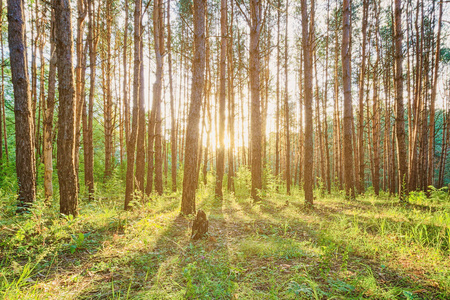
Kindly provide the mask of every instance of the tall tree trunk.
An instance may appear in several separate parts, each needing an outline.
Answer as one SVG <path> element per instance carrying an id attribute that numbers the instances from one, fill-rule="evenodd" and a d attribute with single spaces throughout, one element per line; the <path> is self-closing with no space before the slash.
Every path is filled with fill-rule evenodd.
<path id="1" fill-rule="evenodd" d="M 440 1 L 439 6 L 439 14 L 437 34 L 436 41 L 436 45 L 434 66 L 433 81 L 431 94 L 430 105 L 430 116 L 429 133 L 430 131 L 428 146 L 428 159 L 429 163 L 428 174 L 428 179 L 427 186 L 433 185 L 434 169 L 434 154 L 435 132 L 435 105 L 438 76 L 439 72 L 440 48 L 441 31 L 442 23 L 443 5 L 443 1 Z"/>
<path id="2" fill-rule="evenodd" d="M 124 116 L 125 138 L 126 144 L 130 137 L 130 107 L 128 97 L 128 73 L 127 62 L 128 28 L 128 0 L 125 0 L 125 21 L 124 28 L 123 53 L 123 94 Z"/>
<path id="3" fill-rule="evenodd" d="M 291 162 L 290 155 L 290 131 L 289 104 L 288 81 L 289 83 L 288 76 L 288 0 L 286 0 L 286 13 L 285 36 L 285 58 L 284 56 L 285 62 L 285 97 L 284 101 L 285 111 L 285 127 L 286 149 L 286 171 L 285 169 L 286 175 L 286 191 L 288 195 L 290 195 L 291 181 L 291 173 L 290 166 Z"/>
<path id="4" fill-rule="evenodd" d="M 81 131 L 81 123 L 82 115 L 85 99 L 85 81 L 86 59 L 86 53 L 83 49 L 84 25 L 87 12 L 86 8 L 86 4 L 84 0 L 77 0 L 77 25 L 76 48 L 76 56 L 75 79 L 75 95 L 76 99 L 75 126 L 75 147 L 74 160 L 77 185 L 79 187 L 78 175 L 79 165 L 79 150 Z"/>
<path id="5" fill-rule="evenodd" d="M 96 69 L 97 50 L 98 36 L 96 28 L 97 25 L 94 14 L 95 8 L 95 2 L 91 0 L 88 2 L 89 28 L 88 35 L 89 53 L 90 75 L 89 104 L 87 106 L 85 101 L 83 101 L 83 113 L 82 117 L 83 129 L 84 157 L 85 186 L 86 186 L 89 196 L 89 200 L 93 200 L 94 188 L 94 174 L 93 176 L 94 160 L 93 135 L 93 109 L 95 93 Z"/>
<path id="6" fill-rule="evenodd" d="M 192 68 L 192 78 L 191 101 L 186 132 L 185 162 L 184 167 L 183 190 L 181 208 L 181 213 L 185 215 L 193 214 L 196 210 L 195 201 L 195 196 L 197 177 L 196 171 L 198 155 L 199 134 L 198 130 L 199 128 L 200 114 L 203 92 L 205 64 L 205 32 L 206 0 L 194 0 L 193 10 L 194 20 L 194 58 Z"/>
<path id="7" fill-rule="evenodd" d="M 216 169 L 217 174 L 216 179 L 215 196 L 221 199 L 223 196 L 222 188 L 223 184 L 225 157 L 225 121 L 226 99 L 226 71 L 227 41 L 228 38 L 227 33 L 227 0 L 221 0 L 221 15 L 220 19 L 221 27 L 221 47 L 220 51 L 219 76 L 219 124 L 219 147 L 217 152 Z"/>
<path id="8" fill-rule="evenodd" d="M 31 108 L 31 96 L 28 75 L 27 58 L 25 42 L 26 42 L 25 23 L 24 2 L 20 0 L 8 0 L 7 4 L 8 14 L 8 40 L 10 55 L 11 74 L 14 92 L 15 134 L 16 132 L 16 170 L 18 179 L 19 193 L 18 191 L 19 209 L 26 208 L 34 202 L 36 194 L 35 179 L 35 158 L 33 140 L 33 124 Z"/>
<path id="9" fill-rule="evenodd" d="M 145 120 L 145 110 L 144 87 L 144 75 L 143 52 L 143 33 L 142 14 L 139 18 L 139 36 L 135 36 L 135 43 L 139 43 L 138 48 L 139 56 L 138 60 L 139 68 L 139 74 L 138 95 L 139 93 L 138 102 L 138 121 L 137 130 L 136 153 L 136 188 L 141 194 L 142 197 L 145 190 L 144 186 L 145 174 L 145 135 L 146 131 Z M 142 0 L 140 0 L 140 10 L 142 10 Z M 157 111 L 155 111 L 156 116 Z M 135 56 L 136 59 L 136 53 Z"/>
<path id="10" fill-rule="evenodd" d="M 379 32 L 378 5 L 376 2 L 374 7 L 376 16 L 375 40 L 376 54 L 376 60 L 374 65 L 373 74 L 373 107 L 372 128 L 373 162 L 373 184 L 375 195 L 379 196 L 380 184 L 380 157 L 379 153 L 380 133 L 380 112 L 378 94 L 378 79 L 380 54 L 379 37 L 378 39 Z"/>
<path id="11" fill-rule="evenodd" d="M 105 84 L 104 89 L 106 96 L 106 100 L 104 108 L 104 122 L 105 144 L 105 181 L 111 176 L 112 172 L 113 146 L 112 105 L 113 107 L 112 99 L 111 76 L 112 71 L 111 58 L 111 44 L 112 22 L 112 0 L 107 0 L 106 3 L 106 47 L 106 69 Z"/>
<path id="12" fill-rule="evenodd" d="M 359 173 L 357 185 L 358 193 L 360 194 L 364 192 L 364 83 L 366 68 L 366 48 L 367 34 L 368 12 L 368 7 L 369 5 L 368 0 L 364 0 L 363 3 L 362 30 L 362 52 L 360 73 L 359 84 L 359 110 L 358 143 L 359 165 L 358 173 Z"/>
<path id="13" fill-rule="evenodd" d="M 53 158 L 52 154 L 53 146 L 53 120 L 55 100 L 56 72 L 57 57 L 54 45 L 54 13 L 52 9 L 50 41 L 51 46 L 50 49 L 51 55 L 48 78 L 48 96 L 44 106 L 43 133 L 43 151 L 44 173 L 44 189 L 45 199 L 47 203 L 50 203 L 53 196 L 53 186 L 52 182 L 53 172 Z"/>
<path id="14" fill-rule="evenodd" d="M 140 69 L 141 65 L 140 60 L 141 56 L 140 55 L 141 46 L 140 42 L 141 34 L 141 18 L 142 0 L 135 0 L 134 23 L 134 67 L 133 90 L 133 107 L 130 137 L 127 144 L 127 161 L 126 184 L 126 191 L 125 196 L 124 209 L 127 210 L 130 208 L 130 203 L 133 197 L 134 191 L 134 184 L 135 178 L 134 174 L 135 154 L 136 141 L 138 128 L 138 102 L 140 95 L 139 87 L 141 82 L 140 79 Z"/>
<path id="15" fill-rule="evenodd" d="M 177 132 L 176 128 L 177 124 L 175 108 L 174 100 L 173 87 L 172 64 L 171 41 L 171 35 L 170 12 L 170 0 L 168 0 L 167 5 L 167 42 L 168 64 L 169 79 L 170 97 L 171 121 L 171 169 L 172 187 L 172 191 L 176 193 L 177 187 Z"/>
<path id="16" fill-rule="evenodd" d="M 235 134 L 234 124 L 235 108 L 234 80 L 234 71 L 233 42 L 233 34 L 234 12 L 234 1 L 231 1 L 231 17 L 230 24 L 228 30 L 228 37 L 229 41 L 227 44 L 228 58 L 228 117 L 229 139 L 230 142 L 228 152 L 228 189 L 230 192 L 234 192 L 234 177 L 235 175 L 234 170 L 235 166 L 234 162 Z"/>
<path id="17" fill-rule="evenodd" d="M 76 101 L 73 64 L 72 66 L 73 46 L 71 20 L 71 8 L 69 2 L 62 0 L 54 0 L 55 18 L 55 28 L 58 76 L 59 105 L 58 122 L 57 157 L 58 176 L 60 188 L 60 213 L 67 215 L 77 216 L 78 193 L 75 169 L 75 123 Z"/>
<path id="18" fill-rule="evenodd" d="M 407 185 L 408 182 L 407 177 L 407 173 L 406 140 L 404 117 L 403 94 L 403 72 L 402 63 L 403 59 L 402 48 L 402 38 L 401 15 L 401 0 L 395 0 L 395 25 L 394 29 L 395 39 L 395 71 L 396 103 L 396 123 L 397 145 L 397 153 L 399 189 L 399 196 L 401 201 L 405 200 L 404 197 L 408 194 Z"/>
<path id="19" fill-rule="evenodd" d="M 153 21 L 155 54 L 156 60 L 156 76 L 153 88 L 153 100 L 155 103 L 155 172 L 155 188 L 158 194 L 162 195 L 163 191 L 162 168 L 162 126 L 161 105 L 162 99 L 161 95 L 162 91 L 163 58 L 162 56 L 164 52 L 164 29 L 163 24 L 164 19 L 163 14 L 163 3 L 159 0 L 154 1 Z"/>
<path id="20" fill-rule="evenodd" d="M 304 187 L 306 204 L 309 206 L 313 206 L 313 184 L 314 186 L 313 177 L 313 127 L 312 104 L 312 74 L 313 70 L 312 59 L 312 48 L 311 46 L 312 38 L 309 33 L 308 23 L 307 0 L 301 0 L 302 30 L 302 43 L 304 67 L 304 96 L 305 118 L 304 167 Z M 311 20 L 312 25 L 315 20 Z"/>
<path id="21" fill-rule="evenodd" d="M 261 123 L 260 100 L 260 85 L 259 74 L 260 70 L 259 47 L 259 42 L 262 20 L 262 5 L 261 0 L 250 0 L 250 31 L 249 68 L 251 99 L 251 171 L 252 184 L 251 191 L 252 198 L 256 201 L 260 200 L 259 192 L 262 188 L 262 168 L 261 157 L 262 153 L 261 142 Z"/>
<path id="22" fill-rule="evenodd" d="M 351 79 L 350 56 L 351 51 L 350 40 L 350 32 L 351 28 L 350 21 L 351 14 L 350 7 L 350 0 L 343 0 L 343 29 L 342 52 L 341 51 L 342 59 L 343 77 L 344 99 L 344 157 L 345 179 L 345 187 L 347 196 L 353 198 L 355 195 L 353 177 L 353 158 L 352 135 L 352 110 L 351 87 Z"/>

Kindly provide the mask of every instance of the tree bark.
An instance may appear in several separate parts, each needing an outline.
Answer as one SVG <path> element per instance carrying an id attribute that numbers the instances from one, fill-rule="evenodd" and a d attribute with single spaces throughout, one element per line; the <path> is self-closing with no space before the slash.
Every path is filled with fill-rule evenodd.
<path id="1" fill-rule="evenodd" d="M 54 26 L 51 26 L 50 41 L 51 47 L 50 48 L 51 55 L 48 78 L 48 91 L 47 100 L 44 106 L 43 135 L 43 151 L 44 173 L 44 189 L 45 199 L 47 203 L 50 203 L 53 196 L 53 186 L 52 182 L 53 172 L 53 158 L 52 154 L 53 150 L 53 120 L 55 101 L 56 73 L 57 58 L 54 43 Z M 51 23 L 54 24 L 54 13 L 52 10 Z"/>
<path id="2" fill-rule="evenodd" d="M 227 0 L 221 0 L 221 15 L 220 19 L 221 27 L 221 46 L 220 53 L 219 74 L 219 117 L 218 121 L 219 125 L 219 147 L 217 152 L 216 169 L 216 179 L 215 196 L 220 199 L 224 196 L 222 191 L 224 171 L 225 157 L 225 121 L 226 99 L 226 73 L 227 41 L 228 38 L 227 33 Z"/>
<path id="3" fill-rule="evenodd" d="M 261 142 L 261 123 L 260 100 L 260 80 L 259 75 L 260 69 L 259 46 L 259 42 L 262 20 L 262 5 L 261 0 L 250 0 L 250 31 L 249 68 L 251 99 L 251 177 L 252 181 L 251 194 L 254 201 L 257 201 L 261 199 L 259 194 L 262 187 L 262 166 L 261 157 L 262 153 Z"/>
<path id="4" fill-rule="evenodd" d="M 290 195 L 291 183 L 291 171 L 290 166 L 291 162 L 290 155 L 290 131 L 289 104 L 288 81 L 289 83 L 288 76 L 288 0 L 286 0 L 286 13 L 285 36 L 285 58 L 284 56 L 285 62 L 285 96 L 284 100 L 285 116 L 285 120 L 286 154 L 285 152 L 286 158 L 286 163 L 285 161 L 286 168 L 285 173 L 286 171 L 286 191 L 288 195 Z"/>
<path id="5" fill-rule="evenodd" d="M 135 151 L 138 126 L 138 102 L 140 94 L 139 92 L 140 80 L 140 57 L 141 17 L 142 0 L 135 0 L 134 23 L 134 67 L 133 90 L 133 107 L 130 137 L 127 144 L 127 161 L 126 184 L 126 189 L 124 207 L 125 210 L 130 209 L 130 203 L 133 198 L 134 190 L 134 184 L 135 178 L 134 173 L 135 155 Z"/>
<path id="6" fill-rule="evenodd" d="M 301 0 L 302 30 L 302 43 L 304 66 L 304 101 L 305 115 L 304 154 L 304 186 L 306 205 L 312 207 L 313 205 L 313 184 L 314 186 L 313 177 L 313 129 L 312 106 L 312 73 L 313 69 L 311 53 L 312 55 L 311 39 L 308 27 L 308 23 L 307 0 Z M 311 23 L 315 22 L 312 19 Z"/>
<path id="7" fill-rule="evenodd" d="M 403 97 L 403 72 L 402 63 L 403 59 L 402 48 L 402 38 L 401 15 L 401 0 L 395 0 L 395 20 L 394 24 L 395 44 L 395 84 L 396 92 L 395 90 L 396 102 L 396 126 L 397 148 L 398 176 L 398 180 L 399 196 L 401 201 L 404 201 L 408 193 L 407 182 L 408 184 L 407 171 L 406 143 L 405 140 L 406 136 L 405 131 Z"/>
<path id="8" fill-rule="evenodd" d="M 344 157 L 345 179 L 345 188 L 347 196 L 353 198 L 355 195 L 353 177 L 353 158 L 352 135 L 352 110 L 351 87 L 350 51 L 351 53 L 350 40 L 350 32 L 351 28 L 350 21 L 351 14 L 350 9 L 350 0 L 343 0 L 343 29 L 342 52 L 341 51 L 342 59 L 343 77 L 344 99 Z"/>
<path id="9" fill-rule="evenodd" d="M 155 174 L 155 186 L 156 192 L 161 196 L 163 192 L 162 167 L 162 126 L 161 105 L 162 99 L 161 95 L 162 91 L 163 59 L 164 48 L 163 5 L 162 1 L 158 0 L 154 1 L 153 21 L 155 54 L 156 60 L 156 76 L 153 88 L 153 101 L 155 101 Z"/>
<path id="10" fill-rule="evenodd" d="M 98 40 L 98 36 L 96 28 L 97 25 L 93 11 L 95 11 L 95 3 L 93 0 L 89 0 L 88 7 L 89 28 L 88 33 L 89 54 L 90 74 L 89 105 L 87 106 L 85 101 L 83 101 L 83 114 L 82 116 L 83 132 L 85 175 L 85 183 L 89 196 L 89 200 L 93 200 L 94 186 L 94 178 L 93 171 L 94 165 L 93 132 L 93 109 L 95 93 L 96 71 L 97 46 Z"/>
<path id="11" fill-rule="evenodd" d="M 70 2 L 66 0 L 54 0 L 55 16 L 55 28 L 57 60 L 59 101 L 58 124 L 57 157 L 58 176 L 60 188 L 60 213 L 67 215 L 77 216 L 78 192 L 75 168 L 75 123 L 76 101 L 74 76 L 74 72 L 72 63 L 73 51 L 73 45 L 71 21 L 71 11 Z"/>
<path id="12" fill-rule="evenodd" d="M 172 187 L 172 191 L 175 192 L 177 191 L 177 124 L 175 108 L 174 99 L 173 89 L 172 66 L 171 35 L 170 12 L 170 0 L 168 0 L 167 7 L 167 42 L 168 64 L 169 79 L 170 97 L 171 121 L 171 169 Z"/>
<path id="13" fill-rule="evenodd" d="M 34 202 L 36 196 L 35 179 L 35 159 L 33 139 L 33 121 L 31 111 L 31 96 L 28 75 L 27 58 L 25 40 L 26 42 L 25 23 L 24 2 L 20 0 L 8 0 L 7 4 L 8 14 L 8 40 L 10 55 L 11 73 L 14 92 L 14 107 L 15 119 L 16 141 L 16 170 L 18 179 L 19 193 L 18 191 L 19 209 L 26 208 Z"/>
<path id="14" fill-rule="evenodd" d="M 183 188 L 181 208 L 181 213 L 187 215 L 195 213 L 195 195 L 197 179 L 197 175 L 198 143 L 200 114 L 203 92 L 205 64 L 205 17 L 206 13 L 205 8 L 206 4 L 206 0 L 194 0 L 193 12 L 194 18 L 194 58 L 192 68 L 192 78 L 191 101 L 186 132 L 185 160 L 184 169 Z"/>

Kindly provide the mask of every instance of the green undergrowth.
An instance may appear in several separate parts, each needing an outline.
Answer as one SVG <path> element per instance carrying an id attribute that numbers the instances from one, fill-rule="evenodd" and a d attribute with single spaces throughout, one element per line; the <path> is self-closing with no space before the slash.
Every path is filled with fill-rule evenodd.
<path id="1" fill-rule="evenodd" d="M 236 182 L 236 194 L 226 192 L 223 200 L 215 199 L 212 180 L 207 186 L 200 185 L 197 195 L 197 207 L 203 209 L 209 217 L 209 237 L 195 242 L 190 240 L 190 227 L 192 219 L 179 216 L 181 193 L 160 196 L 152 195 L 146 202 L 137 197 L 133 202 L 133 211 L 123 212 L 123 191 L 107 192 L 97 195 L 92 203 L 82 198 L 80 214 L 76 219 L 57 214 L 57 205 L 49 207 L 39 200 L 27 214 L 15 216 L 14 195 L 1 192 L 0 233 L 0 298 L 7 299 L 296 299 L 450 299 L 450 203 L 446 191 L 432 190 L 430 198 L 422 193 L 414 193 L 406 204 L 385 195 L 376 197 L 370 192 L 350 202 L 338 193 L 331 195 L 318 191 L 313 210 L 305 207 L 302 193 L 295 189 L 289 197 L 283 191 L 283 187 L 267 186 L 261 202 L 255 203 L 249 198 L 246 180 Z"/>

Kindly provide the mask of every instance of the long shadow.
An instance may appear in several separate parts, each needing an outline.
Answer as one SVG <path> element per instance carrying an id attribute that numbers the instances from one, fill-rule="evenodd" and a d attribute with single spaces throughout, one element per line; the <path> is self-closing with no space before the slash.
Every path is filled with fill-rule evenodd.
<path id="1" fill-rule="evenodd" d="M 407 290 L 419 290 L 415 295 L 428 299 L 443 299 L 447 297 L 444 290 L 429 286 L 424 286 L 421 282 L 403 274 L 403 271 L 383 266 L 379 261 L 366 255 L 353 251 L 348 251 L 353 248 L 350 242 L 346 243 L 341 240 L 325 235 L 320 231 L 319 224 L 313 224 L 300 221 L 300 222 L 291 223 L 288 231 L 303 231 L 307 232 L 307 239 L 314 241 L 320 246 L 326 249 L 333 248 L 333 258 L 331 259 L 321 255 L 316 263 L 308 268 L 308 272 L 320 277 L 319 270 L 324 270 L 326 264 L 332 265 L 329 270 L 338 269 L 345 263 L 347 269 L 356 273 L 374 277 L 378 284 L 382 287 L 395 287 Z M 353 221 L 354 216 L 347 213 L 340 209 L 332 207 L 317 205 L 312 209 L 307 209 L 302 205 L 295 203 L 291 203 L 295 206 L 303 211 L 303 213 L 310 213 L 333 222 L 337 221 L 340 215 L 345 215 L 348 219 Z M 269 214 L 278 219 L 280 216 L 278 214 L 285 209 L 287 205 L 278 205 L 274 202 L 266 199 L 261 209 L 265 214 Z M 274 223 L 265 221 L 267 222 L 255 222 L 255 225 L 259 226 L 259 232 L 265 234 L 273 234 L 273 229 Z M 374 223 L 370 218 L 358 216 L 357 221 L 359 225 L 365 228 L 374 228 Z M 253 212 L 251 203 L 244 203 L 240 202 L 246 212 L 257 218 L 259 216 Z M 430 235 L 437 231 L 444 229 L 438 226 L 427 226 Z M 387 220 L 392 227 L 398 221 L 392 220 Z M 378 234 L 377 230 L 373 229 L 372 234 Z M 318 279 L 323 281 L 322 283 L 327 284 L 326 279 Z M 349 205 L 343 204 L 344 208 L 347 209 Z M 362 209 L 357 205 L 352 205 L 356 208 Z"/>
<path id="2" fill-rule="evenodd" d="M 180 215 L 174 215 L 158 236 L 157 240 L 150 243 L 146 246 L 137 250 L 122 261 L 123 271 L 116 271 L 114 278 L 109 278 L 110 285 L 115 284 L 115 295 L 133 297 L 165 299 L 168 292 L 186 298 L 197 298 L 204 294 L 210 295 L 215 299 L 231 299 L 230 289 L 232 279 L 222 276 L 230 273 L 229 266 L 222 261 L 228 261 L 226 249 L 224 245 L 223 238 L 219 233 L 224 225 L 223 217 L 221 213 L 221 201 L 217 199 L 212 200 L 206 200 L 198 205 L 209 215 L 209 237 L 202 240 L 194 241 L 190 239 L 192 221 Z M 110 297 L 114 294 L 111 288 L 105 291 L 98 287 L 85 293 L 83 297 L 92 299 Z M 204 282 L 209 280 L 209 276 L 223 279 L 212 285 L 205 285 Z"/>

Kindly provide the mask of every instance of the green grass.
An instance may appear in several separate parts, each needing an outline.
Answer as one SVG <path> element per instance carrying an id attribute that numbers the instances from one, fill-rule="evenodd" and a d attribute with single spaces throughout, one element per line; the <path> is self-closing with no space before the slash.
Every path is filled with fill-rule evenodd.
<path id="1" fill-rule="evenodd" d="M 120 193 L 96 195 L 96 201 L 89 203 L 82 201 L 79 217 L 75 219 L 58 216 L 57 207 L 48 208 L 38 201 L 29 214 L 16 216 L 14 212 L 14 196 L 1 193 L 0 244 L 0 298 L 9 299 L 291 299 L 448 299 L 450 295 L 450 204 L 446 192 L 434 191 L 431 198 L 415 193 L 408 204 L 400 204 L 397 199 L 383 195 L 377 198 L 369 193 L 352 201 L 345 200 L 339 193 L 317 197 L 314 210 L 304 207 L 302 193 L 295 189 L 290 197 L 271 187 L 265 192 L 263 202 L 253 203 L 245 189 L 245 184 L 237 183 L 238 191 L 237 195 L 226 193 L 223 202 L 213 198 L 213 186 L 201 186 L 197 193 L 198 207 L 205 210 L 210 220 L 210 237 L 196 242 L 190 240 L 190 220 L 179 216 L 180 193 L 159 197 L 155 196 L 147 203 L 135 202 L 132 212 L 122 212 L 123 198 Z"/>

